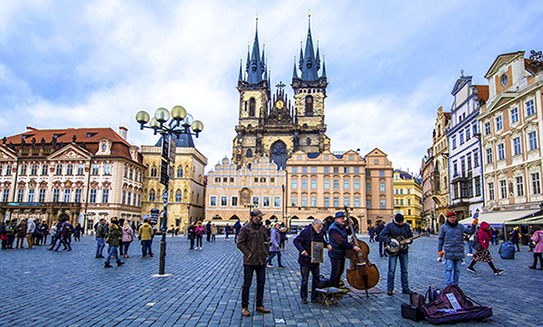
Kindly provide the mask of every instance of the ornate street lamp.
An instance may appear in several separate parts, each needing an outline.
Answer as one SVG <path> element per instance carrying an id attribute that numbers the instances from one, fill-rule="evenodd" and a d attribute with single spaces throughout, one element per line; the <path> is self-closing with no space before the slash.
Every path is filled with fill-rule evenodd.
<path id="1" fill-rule="evenodd" d="M 249 208 L 249 213 L 251 213 L 252 209 L 258 206 L 257 204 L 253 203 L 246 203 L 245 202 L 244 207 Z M 250 218 L 250 215 L 249 216 Z"/>
<path id="2" fill-rule="evenodd" d="M 198 120 L 194 120 L 190 114 L 187 114 L 185 109 L 181 106 L 174 106 L 170 112 L 162 107 L 155 109 L 154 117 L 150 118 L 149 114 L 145 110 L 139 111 L 136 115 L 136 120 L 140 125 L 140 129 L 148 128 L 154 130 L 154 135 L 159 134 L 162 136 L 162 163 L 160 181 L 165 187 L 163 195 L 163 201 L 164 205 L 162 222 L 160 229 L 162 234 L 160 251 L 159 270 L 160 275 L 164 275 L 165 266 L 166 244 L 167 220 L 167 206 L 169 186 L 169 166 L 171 162 L 175 160 L 175 141 L 172 139 L 174 135 L 178 140 L 181 134 L 194 135 L 198 138 L 199 134 L 203 129 L 203 123 Z"/>

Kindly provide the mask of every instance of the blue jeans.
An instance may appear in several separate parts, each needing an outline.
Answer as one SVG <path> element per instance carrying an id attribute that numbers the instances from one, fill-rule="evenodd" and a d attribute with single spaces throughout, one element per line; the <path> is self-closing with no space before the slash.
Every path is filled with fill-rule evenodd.
<path id="1" fill-rule="evenodd" d="M 151 246 L 152 244 L 152 240 L 143 240 L 141 241 L 142 249 L 142 256 L 147 256 L 147 253 L 149 253 L 149 255 L 153 255 L 153 254 Z"/>
<path id="2" fill-rule="evenodd" d="M 409 290 L 408 277 L 408 253 L 400 253 L 395 256 L 389 256 L 388 267 L 387 290 L 394 290 L 394 281 L 397 262 L 398 258 L 400 259 L 401 277 L 402 291 L 406 291 Z"/>
<path id="3" fill-rule="evenodd" d="M 473 249 L 472 244 L 473 246 L 473 241 L 469 241 L 467 242 L 468 246 L 468 252 L 469 254 L 473 254 Z"/>
<path id="4" fill-rule="evenodd" d="M 115 259 L 115 261 L 119 261 L 120 260 L 119 258 L 117 248 L 118 250 L 118 246 L 112 246 L 110 245 L 107 257 L 105 262 L 109 264 L 111 259 L 114 255 Z"/>
<path id="5" fill-rule="evenodd" d="M 269 252 L 269 257 L 267 258 L 266 263 L 267 265 L 272 264 L 272 260 L 277 254 L 278 259 L 277 259 L 279 268 L 280 267 L 282 267 L 281 260 L 281 252 L 279 251 Z"/>
<path id="6" fill-rule="evenodd" d="M 98 256 L 102 255 L 103 250 L 105 246 L 104 238 L 96 238 L 97 245 L 96 250 L 96 256 Z"/>
<path id="7" fill-rule="evenodd" d="M 446 285 L 448 286 L 452 284 L 457 285 L 459 284 L 460 266 L 461 268 L 462 259 L 446 259 Z"/>

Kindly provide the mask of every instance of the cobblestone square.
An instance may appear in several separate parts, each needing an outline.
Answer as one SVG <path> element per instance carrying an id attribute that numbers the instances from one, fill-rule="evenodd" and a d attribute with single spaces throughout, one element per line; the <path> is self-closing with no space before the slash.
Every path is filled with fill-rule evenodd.
<path id="1" fill-rule="evenodd" d="M 368 243 L 371 248 L 370 260 L 378 265 L 382 279 L 368 299 L 363 292 L 349 292 L 338 304 L 328 307 L 317 304 L 302 304 L 299 297 L 299 269 L 296 250 L 292 244 L 293 235 L 289 235 L 289 241 L 283 254 L 284 271 L 273 268 L 267 269 L 264 305 L 272 311 L 265 315 L 254 312 L 254 304 L 250 304 L 251 317 L 243 318 L 241 314 L 242 258 L 233 241 L 218 237 L 215 243 L 204 242 L 202 250 L 190 250 L 185 237 L 167 237 L 166 273 L 173 274 L 168 277 L 153 277 L 158 271 L 160 238 L 155 238 L 153 246 L 155 258 L 141 258 L 141 249 L 137 242 L 132 242 L 125 265 L 104 270 L 104 259 L 94 259 L 95 243 L 91 236 L 83 236 L 81 242 L 73 242 L 73 252 L 48 252 L 45 246 L 0 252 L 1 267 L 0 280 L 4 290 L 0 293 L 2 326 L 287 326 L 403 326 L 430 325 L 424 321 L 418 323 L 401 318 L 400 304 L 408 301 L 408 295 L 402 294 L 397 268 L 394 296 L 386 296 L 387 258 L 379 258 L 377 243 Z M 495 276 L 486 264 L 480 263 L 475 266 L 479 274 L 474 275 L 464 270 L 471 258 L 461 270 L 460 286 L 466 294 L 483 304 L 493 306 L 494 316 L 485 322 L 456 324 L 460 326 L 539 326 L 543 324 L 539 295 L 543 287 L 543 271 L 527 269 L 532 262 L 532 255 L 524 245 L 514 260 L 502 260 L 498 254 L 498 246 L 490 246 L 496 266 L 505 270 L 503 275 Z M 409 263 L 409 280 L 412 291 L 424 293 L 429 285 L 439 288 L 444 288 L 444 265 L 437 261 L 437 237 L 418 238 L 410 248 Z M 320 270 L 325 276 L 329 274 L 330 264 L 327 258 Z M 250 299 L 254 299 L 254 280 Z M 367 242 L 366 235 L 360 237 Z"/>

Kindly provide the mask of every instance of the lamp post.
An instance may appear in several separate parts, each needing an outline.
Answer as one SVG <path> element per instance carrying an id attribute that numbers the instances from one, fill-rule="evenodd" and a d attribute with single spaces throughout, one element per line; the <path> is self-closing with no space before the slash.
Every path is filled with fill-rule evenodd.
<path id="1" fill-rule="evenodd" d="M 199 134 L 203 129 L 203 123 L 198 120 L 193 120 L 191 115 L 186 113 L 186 110 L 181 106 L 174 106 L 171 110 L 171 112 L 166 109 L 161 107 L 155 110 L 153 119 L 149 115 L 146 111 L 139 111 L 136 115 L 136 120 L 140 125 L 140 129 L 148 128 L 154 130 L 154 135 L 159 134 L 162 136 L 162 157 L 161 164 L 160 183 L 165 186 L 163 197 L 164 208 L 163 211 L 163 219 L 160 228 L 162 234 L 161 241 L 159 267 L 159 275 L 163 275 L 165 268 L 166 243 L 167 219 L 167 208 L 170 172 L 170 163 L 175 161 L 175 145 L 174 135 L 178 140 L 181 134 L 194 135 L 198 138 Z"/>
<path id="2" fill-rule="evenodd" d="M 245 202 L 244 207 L 249 208 L 249 214 L 251 213 L 252 209 L 258 206 L 257 204 L 253 203 L 246 203 Z"/>

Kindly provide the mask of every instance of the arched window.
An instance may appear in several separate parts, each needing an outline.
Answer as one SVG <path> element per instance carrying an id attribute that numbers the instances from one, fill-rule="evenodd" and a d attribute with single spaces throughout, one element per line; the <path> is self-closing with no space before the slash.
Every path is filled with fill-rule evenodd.
<path id="1" fill-rule="evenodd" d="M 271 161 L 276 163 L 279 169 L 284 169 L 286 164 L 286 156 L 287 152 L 285 143 L 281 141 L 277 141 L 272 145 L 271 150 L 271 156 L 270 154 Z"/>
<path id="2" fill-rule="evenodd" d="M 179 189 L 176 191 L 175 198 L 175 202 L 182 202 L 182 194 L 180 190 Z"/>
<path id="3" fill-rule="evenodd" d="M 312 115 L 313 113 L 313 97 L 311 96 L 307 96 L 305 100 L 305 114 L 308 115 Z"/>
<path id="4" fill-rule="evenodd" d="M 191 177 L 189 176 L 190 174 L 189 166 L 187 164 L 185 167 L 185 172 L 187 175 L 187 177 Z"/>
<path id="5" fill-rule="evenodd" d="M 307 145 L 311 145 L 311 140 L 309 136 L 307 139 Z"/>
<path id="6" fill-rule="evenodd" d="M 179 166 L 177 170 L 177 178 L 182 178 L 183 176 L 183 167 L 181 166 Z"/>
<path id="7" fill-rule="evenodd" d="M 154 202 L 155 200 L 155 191 L 152 189 L 149 193 L 149 200 L 150 202 Z"/>
<path id="8" fill-rule="evenodd" d="M 249 116 L 253 117 L 255 116 L 256 106 L 256 102 L 254 98 L 250 98 L 249 103 Z"/>
<path id="9" fill-rule="evenodd" d="M 247 156 L 246 154 L 247 158 L 251 158 L 252 156 L 252 150 L 250 149 L 247 150 Z"/>
<path id="10" fill-rule="evenodd" d="M 156 166 L 153 165 L 151 169 L 151 177 L 157 177 L 157 170 Z"/>
<path id="11" fill-rule="evenodd" d="M 188 198 L 188 191 L 185 189 L 183 193 L 183 195 L 184 193 L 183 198 L 186 202 Z"/>

